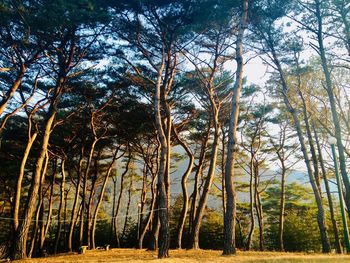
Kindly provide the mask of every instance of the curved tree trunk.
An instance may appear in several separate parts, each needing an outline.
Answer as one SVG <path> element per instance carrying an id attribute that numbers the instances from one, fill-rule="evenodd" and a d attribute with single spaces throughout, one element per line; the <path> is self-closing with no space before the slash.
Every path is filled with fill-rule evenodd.
<path id="1" fill-rule="evenodd" d="M 36 164 L 35 169 L 28 200 L 24 214 L 24 219 L 18 228 L 15 235 L 14 240 L 14 244 L 12 255 L 13 259 L 22 259 L 27 257 L 27 240 L 30 227 L 32 221 L 32 217 L 35 210 L 37 200 L 41 177 L 41 173 L 46 153 L 48 148 L 48 144 L 52 127 L 54 122 L 57 110 L 55 105 L 51 105 L 47 118 L 45 122 L 43 138 L 42 139 L 40 152 Z"/>
<path id="2" fill-rule="evenodd" d="M 180 145 L 183 147 L 187 154 L 189 158 L 187 168 L 181 179 L 181 183 L 183 195 L 183 206 L 180 215 L 178 223 L 177 238 L 177 247 L 181 249 L 182 247 L 182 240 L 184 225 L 185 227 L 186 218 L 188 210 L 189 199 L 187 187 L 187 181 L 192 171 L 193 166 L 194 162 L 194 156 L 191 150 L 187 144 L 180 138 L 175 128 L 175 126 L 173 130 L 175 135 L 175 136 Z"/>
<path id="3" fill-rule="evenodd" d="M 13 222 L 13 227 L 14 233 L 16 232 L 19 224 L 19 219 L 18 221 L 19 213 L 21 196 L 22 188 L 22 183 L 24 175 L 24 172 L 27 160 L 29 156 L 32 146 L 36 139 L 38 134 L 38 131 L 36 131 L 32 134 L 31 130 L 32 128 L 31 116 L 29 116 L 28 119 L 28 139 L 27 143 L 21 162 L 20 169 L 16 185 L 15 199 L 14 203 Z"/>
<path id="4" fill-rule="evenodd" d="M 207 202 L 212 184 L 214 178 L 217 160 L 217 157 L 219 145 L 220 131 L 218 115 L 218 110 L 217 108 L 213 114 L 214 130 L 214 136 L 211 153 L 211 157 L 210 164 L 207 177 L 204 184 L 203 191 L 198 204 L 198 208 L 196 209 L 196 213 L 193 224 L 191 234 L 190 240 L 190 244 L 191 248 L 195 249 L 199 249 L 199 236 L 200 228 L 204 214 Z"/>
<path id="5" fill-rule="evenodd" d="M 117 158 L 117 154 L 119 150 L 119 146 L 115 151 L 115 152 L 112 158 L 112 161 L 109 166 L 107 170 L 101 190 L 99 196 L 93 216 L 92 221 L 91 240 L 91 245 L 92 249 L 95 249 L 95 235 L 97 219 L 98 214 L 100 207 L 102 203 L 103 198 L 110 174 Z"/>

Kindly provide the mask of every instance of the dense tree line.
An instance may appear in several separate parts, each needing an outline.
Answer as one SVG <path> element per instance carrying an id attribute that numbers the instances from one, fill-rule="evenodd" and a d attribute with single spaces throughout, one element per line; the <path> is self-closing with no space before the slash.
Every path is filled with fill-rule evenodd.
<path id="1" fill-rule="evenodd" d="M 293 251 L 308 250 L 343 253 L 346 229 L 339 204 L 344 199 L 348 217 L 350 213 L 350 184 L 347 169 L 350 153 L 350 134 L 349 117 L 350 6 L 347 0 L 272 0 L 135 0 L 129 1 L 71 0 L 1 0 L 0 5 L 0 181 L 0 229 L 1 253 L 15 259 L 76 250 L 84 246 L 92 250 L 109 243 L 113 247 L 137 247 L 158 250 L 158 258 L 169 257 L 169 247 L 223 249 L 223 255 L 236 254 L 236 248 L 246 249 Z M 266 68 L 265 78 L 258 83 L 253 83 L 254 73 L 245 69 L 252 62 Z M 330 135 L 335 138 L 338 159 L 333 156 L 327 139 Z M 333 162 L 339 163 L 342 185 L 337 185 Z M 310 188 L 299 183 L 309 181 Z M 341 198 L 333 194 L 339 190 Z"/>

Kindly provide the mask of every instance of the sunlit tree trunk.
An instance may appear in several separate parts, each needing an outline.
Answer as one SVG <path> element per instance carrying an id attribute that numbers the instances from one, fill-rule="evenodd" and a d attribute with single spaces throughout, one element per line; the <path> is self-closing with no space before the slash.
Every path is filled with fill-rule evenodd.
<path id="1" fill-rule="evenodd" d="M 242 87 L 243 73 L 243 43 L 244 33 L 247 26 L 248 10 L 248 0 L 244 0 L 243 3 L 242 13 L 235 45 L 236 53 L 235 58 L 237 65 L 235 83 L 233 89 L 232 102 L 229 123 L 227 154 L 225 171 L 226 205 L 226 211 L 224 219 L 224 236 L 223 255 L 236 254 L 235 231 L 236 205 L 235 194 L 235 190 L 233 182 L 234 174 L 234 168 L 237 140 L 236 131 L 237 133 L 239 110 L 240 92 Z"/>
<path id="2" fill-rule="evenodd" d="M 342 133 L 335 100 L 331 75 L 329 68 L 324 45 L 323 18 L 321 12 L 321 0 L 315 0 L 315 14 L 317 21 L 317 31 L 318 49 L 318 53 L 321 59 L 321 62 L 326 82 L 325 81 L 325 85 L 329 100 L 333 121 L 335 132 L 335 137 L 337 140 L 338 155 L 341 173 L 345 188 L 345 202 L 348 209 L 346 210 L 350 216 L 350 181 L 347 173 L 346 166 L 346 160 L 344 152 L 344 147 L 342 137 Z"/>

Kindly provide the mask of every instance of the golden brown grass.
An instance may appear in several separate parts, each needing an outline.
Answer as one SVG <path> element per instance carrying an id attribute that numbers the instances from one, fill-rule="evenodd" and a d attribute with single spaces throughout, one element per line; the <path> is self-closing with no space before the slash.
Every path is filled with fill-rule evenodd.
<path id="1" fill-rule="evenodd" d="M 342 255 L 336 255 L 293 253 L 267 252 L 239 252 L 234 256 L 222 256 L 221 251 L 207 250 L 170 250 L 170 258 L 159 260 L 158 261 L 156 252 L 132 249 L 113 249 L 109 251 L 89 251 L 84 255 L 73 254 L 67 255 L 68 254 L 36 259 L 31 259 L 16 261 L 19 263 L 32 263 L 36 262 L 41 263 L 95 263 L 106 262 L 110 263 L 114 262 L 118 263 L 122 262 L 133 263 L 147 262 L 162 263 L 198 262 L 202 263 L 207 262 L 218 262 L 222 263 L 235 262 L 256 262 L 260 263 L 264 262 L 268 263 L 291 262 L 330 262 L 334 263 L 343 262 L 350 262 L 350 256 Z"/>

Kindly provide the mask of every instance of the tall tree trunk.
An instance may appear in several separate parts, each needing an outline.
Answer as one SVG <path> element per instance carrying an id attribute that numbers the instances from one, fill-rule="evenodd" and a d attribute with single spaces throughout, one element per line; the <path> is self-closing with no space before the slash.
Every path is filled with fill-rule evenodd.
<path id="1" fill-rule="evenodd" d="M 37 137 L 39 131 L 35 131 L 32 135 L 32 125 L 31 116 L 29 116 L 28 119 L 28 138 L 26 146 L 21 162 L 20 169 L 16 185 L 15 199 L 14 203 L 13 222 L 13 227 L 14 233 L 16 232 L 19 224 L 19 218 L 18 220 L 19 214 L 20 204 L 22 188 L 22 182 L 23 180 L 26 163 L 30 153 L 31 148 Z"/>
<path id="2" fill-rule="evenodd" d="M 22 259 L 27 257 L 27 242 L 28 234 L 32 220 L 33 213 L 34 213 L 38 196 L 38 192 L 40 184 L 41 174 L 42 169 L 49 142 L 51 130 L 54 122 L 57 111 L 57 106 L 59 99 L 61 95 L 61 90 L 63 87 L 64 80 L 60 79 L 54 100 L 50 107 L 45 121 L 43 137 L 41 142 L 41 146 L 39 155 L 37 159 L 35 169 L 28 200 L 24 214 L 24 219 L 18 228 L 15 235 L 14 240 L 14 245 L 12 255 L 13 259 Z"/>
<path id="3" fill-rule="evenodd" d="M 157 190 L 158 194 L 157 195 L 159 211 L 158 211 L 160 222 L 159 241 L 158 258 L 165 258 L 169 256 L 169 244 L 170 240 L 169 227 L 169 219 L 168 202 L 169 202 L 166 189 L 166 180 L 168 179 L 167 172 L 167 168 L 168 148 L 166 132 L 164 131 L 161 104 L 161 86 L 163 72 L 165 64 L 164 57 L 164 53 L 162 56 L 162 62 L 158 70 L 157 78 L 157 82 L 155 88 L 154 104 L 155 112 L 155 118 L 157 133 L 161 146 L 160 151 L 159 162 L 158 177 Z"/>
<path id="4" fill-rule="evenodd" d="M 237 136 L 236 135 L 238 123 L 239 109 L 240 94 L 242 86 L 243 72 L 243 43 L 244 33 L 247 26 L 248 8 L 248 0 L 243 0 L 243 8 L 236 43 L 236 55 L 235 59 L 237 64 L 235 84 L 233 88 L 232 103 L 229 121 L 228 141 L 227 150 L 227 155 L 225 171 L 226 203 L 226 211 L 224 219 L 224 236 L 223 255 L 236 254 L 235 231 L 236 203 L 235 196 L 235 190 L 233 182 L 234 174 L 234 166 L 236 155 Z"/>
<path id="5" fill-rule="evenodd" d="M 325 216 L 325 212 L 323 207 L 322 200 L 317 184 L 316 184 L 309 158 L 305 142 L 300 121 L 298 118 L 298 114 L 291 104 L 287 95 L 288 93 L 288 86 L 284 76 L 284 73 L 276 53 L 272 42 L 269 42 L 270 51 L 280 77 L 282 87 L 282 91 L 283 99 L 288 111 L 292 116 L 294 124 L 296 128 L 299 141 L 303 155 L 307 170 L 310 182 L 314 193 L 317 206 L 318 210 L 317 216 L 317 220 L 320 232 L 322 246 L 322 250 L 325 254 L 330 252 L 330 246 L 327 233 L 326 221 Z"/>
<path id="6" fill-rule="evenodd" d="M 333 85 L 324 46 L 323 35 L 323 21 L 321 11 L 321 4 L 320 0 L 315 0 L 315 13 L 317 20 L 318 26 L 317 31 L 318 49 L 321 60 L 321 62 L 325 77 L 326 81 L 326 89 L 329 99 L 335 132 L 335 137 L 337 140 L 337 144 L 339 159 L 341 173 L 345 188 L 345 200 L 347 208 L 347 211 L 350 217 L 350 181 L 346 169 L 346 160 L 344 152 L 344 146 L 342 140 L 342 135 L 340 123 L 338 116 L 337 110 L 336 103 L 333 90 Z"/>

